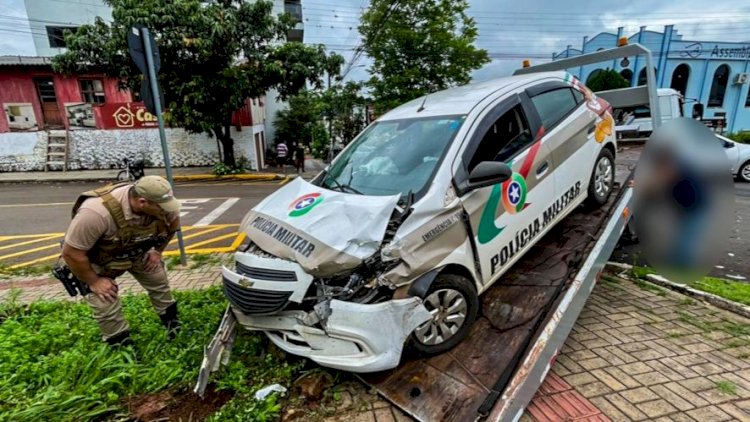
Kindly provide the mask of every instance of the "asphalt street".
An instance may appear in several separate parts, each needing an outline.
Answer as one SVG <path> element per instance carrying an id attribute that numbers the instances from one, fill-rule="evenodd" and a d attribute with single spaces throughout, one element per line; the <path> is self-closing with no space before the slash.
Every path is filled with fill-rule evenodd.
<path id="1" fill-rule="evenodd" d="M 56 249 L 52 245 L 59 242 L 70 220 L 71 207 L 79 193 L 101 186 L 95 183 L 67 183 L 0 184 L 0 265 L 14 265 L 20 263 L 46 263 L 43 258 L 53 256 Z M 204 248 L 221 246 L 225 252 L 236 241 L 240 241 L 237 236 L 237 226 L 247 212 L 268 195 L 280 187 L 282 182 L 257 182 L 224 181 L 220 182 L 188 182 L 177 184 L 174 194 L 183 202 L 182 225 L 188 228 L 183 233 L 187 239 L 186 244 Z M 750 280 L 750 229 L 745 222 L 750 221 L 750 184 L 736 183 L 735 188 L 735 219 L 731 236 L 727 241 L 725 254 L 710 273 L 714 276 L 739 280 Z M 626 263 L 633 263 L 633 258 L 639 256 L 638 245 L 619 246 L 611 259 Z"/>
<path id="2" fill-rule="evenodd" d="M 0 266 L 46 264 L 54 260 L 59 252 L 59 243 L 71 219 L 71 209 L 76 198 L 81 192 L 97 188 L 101 183 L 53 183 L 0 184 Z M 175 196 L 182 201 L 181 219 L 186 245 L 195 249 L 194 253 L 227 252 L 244 239 L 238 233 L 238 225 L 249 210 L 269 194 L 282 186 L 280 181 L 265 182 L 229 181 L 214 182 L 192 182 L 178 183 L 175 189 Z M 177 250 L 175 241 L 168 250 Z"/>

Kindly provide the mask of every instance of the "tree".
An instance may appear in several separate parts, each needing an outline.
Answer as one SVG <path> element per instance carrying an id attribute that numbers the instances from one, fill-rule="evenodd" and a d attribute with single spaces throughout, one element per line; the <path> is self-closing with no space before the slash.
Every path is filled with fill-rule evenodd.
<path id="1" fill-rule="evenodd" d="M 601 70 L 587 81 L 586 86 L 594 92 L 596 92 L 613 89 L 626 88 L 630 86 L 626 79 L 621 76 L 617 71 L 610 69 Z"/>
<path id="2" fill-rule="evenodd" d="M 203 132 L 217 137 L 222 143 L 224 164 L 235 166 L 233 140 L 230 135 L 231 113 L 244 105 L 245 99 L 260 97 L 272 88 L 278 90 L 280 99 L 286 99 L 309 84 L 321 87 L 323 74 L 335 70 L 336 63 L 341 64 L 342 60 L 336 55 L 327 56 L 323 46 L 282 42 L 295 23 L 289 14 L 273 17 L 271 1 L 217 0 L 210 2 L 195 0 L 149 1 L 137 0 L 105 0 L 113 9 L 111 25 L 99 19 L 92 25 L 85 25 L 65 38 L 69 51 L 54 58 L 53 65 L 56 70 L 68 73 L 83 72 L 95 68 L 119 79 L 123 88 L 137 89 L 142 77 L 128 55 L 126 33 L 135 24 L 146 25 L 155 36 L 161 58 L 159 81 L 163 91 L 171 123 L 194 133 Z"/>
<path id="3" fill-rule="evenodd" d="M 361 95 L 362 85 L 359 83 L 351 81 L 344 84 L 334 85 L 322 93 L 323 101 L 326 107 L 326 117 L 331 121 L 331 135 L 334 140 L 339 140 L 342 144 L 346 145 L 357 135 L 363 130 L 366 124 L 365 113 L 366 99 Z"/>
<path id="4" fill-rule="evenodd" d="M 379 114 L 405 102 L 433 92 L 469 82 L 471 72 L 489 61 L 487 52 L 473 46 L 478 34 L 474 20 L 466 14 L 468 0 L 372 0 L 369 9 L 363 14 L 359 28 L 363 38 L 363 50 L 374 60 L 370 73 L 374 76 L 367 82 L 371 88 L 376 110 Z"/>
<path id="5" fill-rule="evenodd" d="M 308 146 L 312 144 L 315 125 L 321 124 L 326 110 L 326 106 L 319 92 L 310 90 L 302 90 L 296 95 L 289 98 L 289 107 L 281 110 L 277 111 L 276 118 L 274 125 L 276 142 L 282 141 L 289 145 L 294 142 L 301 142 Z"/>

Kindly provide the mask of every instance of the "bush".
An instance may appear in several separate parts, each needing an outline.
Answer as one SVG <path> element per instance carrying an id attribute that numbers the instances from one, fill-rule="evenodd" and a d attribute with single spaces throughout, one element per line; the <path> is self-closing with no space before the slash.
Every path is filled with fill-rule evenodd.
<path id="1" fill-rule="evenodd" d="M 623 88 L 629 87 L 630 85 L 616 70 L 606 69 L 593 76 L 587 81 L 586 86 L 594 92 L 598 92 L 607 90 Z"/>
<path id="2" fill-rule="evenodd" d="M 222 162 L 219 162 L 215 164 L 212 171 L 215 175 L 219 176 L 235 174 L 242 174 L 247 172 L 247 167 L 248 161 L 246 157 L 240 156 L 236 161 L 236 165 L 233 167 L 229 166 Z"/>
<path id="3" fill-rule="evenodd" d="M 726 135 L 728 138 L 740 143 L 749 144 L 750 144 L 750 131 L 745 131 L 743 132 L 739 132 L 731 133 Z"/>

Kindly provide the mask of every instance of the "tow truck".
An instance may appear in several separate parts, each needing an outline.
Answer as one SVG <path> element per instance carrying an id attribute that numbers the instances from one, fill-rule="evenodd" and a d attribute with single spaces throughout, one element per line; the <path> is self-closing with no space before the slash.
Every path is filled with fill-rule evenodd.
<path id="1" fill-rule="evenodd" d="M 518 420 L 545 378 L 588 298 L 632 214 L 633 192 L 631 183 L 640 152 L 638 146 L 618 152 L 615 175 L 615 191 L 604 206 L 593 212 L 573 212 L 545 235 L 493 285 L 483 293 L 481 312 L 466 338 L 447 352 L 430 357 L 404 357 L 399 367 L 379 372 L 357 374 L 361 379 L 402 410 L 421 421 L 455 420 L 486 420 L 499 421 Z M 628 45 L 624 39 L 619 47 L 535 66 L 525 66 L 514 73 L 520 75 L 577 68 L 584 65 L 639 55 L 645 56 L 648 84 L 631 89 L 596 93 L 616 108 L 620 104 L 649 104 L 654 129 L 662 124 L 650 51 L 639 44 Z M 227 312 L 214 339 L 207 347 L 195 391 L 201 393 L 207 384 L 209 374 L 227 361 L 238 323 L 231 312 Z"/>

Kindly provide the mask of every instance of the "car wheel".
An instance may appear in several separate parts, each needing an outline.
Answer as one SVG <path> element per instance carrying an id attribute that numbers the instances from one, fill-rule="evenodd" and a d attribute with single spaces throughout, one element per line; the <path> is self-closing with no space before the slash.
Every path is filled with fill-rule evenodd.
<path id="1" fill-rule="evenodd" d="M 586 205 L 593 209 L 603 206 L 607 201 L 613 189 L 614 183 L 614 171 L 615 173 L 614 157 L 611 151 L 607 148 L 603 148 L 597 158 L 590 180 L 588 188 L 588 196 L 586 200 Z"/>
<path id="2" fill-rule="evenodd" d="M 124 169 L 117 174 L 117 181 L 126 181 L 130 180 L 130 178 L 128 174 Z"/>
<path id="3" fill-rule="evenodd" d="M 432 319 L 417 327 L 412 334 L 412 345 L 415 350 L 423 354 L 432 355 L 443 353 L 453 347 L 465 338 L 477 316 L 479 305 L 479 300 L 475 288 L 467 278 L 451 274 L 439 274 L 424 296 L 424 305 L 432 315 Z"/>
<path id="4" fill-rule="evenodd" d="M 748 161 L 743 164 L 740 168 L 737 174 L 737 178 L 741 181 L 746 182 L 750 182 L 750 161 Z"/>

